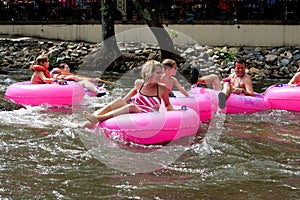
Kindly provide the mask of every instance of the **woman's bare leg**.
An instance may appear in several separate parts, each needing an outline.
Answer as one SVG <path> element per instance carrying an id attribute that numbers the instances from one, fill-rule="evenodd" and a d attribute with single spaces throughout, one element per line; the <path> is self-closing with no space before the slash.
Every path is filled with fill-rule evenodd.
<path id="1" fill-rule="evenodd" d="M 77 82 L 85 88 L 91 91 L 92 92 L 93 92 L 97 93 L 98 91 L 95 85 L 88 80 L 87 79 L 83 79 Z"/>
<path id="2" fill-rule="evenodd" d="M 212 83 L 214 89 L 219 90 L 221 91 L 222 89 L 222 85 L 220 81 L 218 76 L 214 74 L 208 76 L 211 76 L 212 80 L 213 80 Z"/>
<path id="3" fill-rule="evenodd" d="M 217 75 L 213 74 L 205 76 L 204 76 L 198 79 L 199 82 L 204 82 L 210 84 L 212 84 L 214 89 L 218 90 L 222 90 L 222 85 Z"/>
<path id="4" fill-rule="evenodd" d="M 114 101 L 113 101 L 102 108 L 94 112 L 95 115 L 103 115 L 111 111 L 127 105 L 127 103 L 124 99 L 120 98 L 119 98 Z"/>
<path id="5" fill-rule="evenodd" d="M 87 79 L 83 79 L 77 82 L 85 88 L 92 92 L 98 94 L 95 96 L 99 97 L 104 96 L 106 93 L 103 91 L 99 90 L 95 84 L 91 82 Z"/>
<path id="6" fill-rule="evenodd" d="M 134 113 L 138 113 L 141 112 L 137 107 L 136 105 L 132 104 L 126 104 L 126 105 L 112 110 L 112 111 L 106 113 L 102 115 L 97 115 L 97 119 L 99 122 L 109 119 L 113 117 L 118 116 L 122 114 Z"/>
<path id="7" fill-rule="evenodd" d="M 126 104 L 126 105 L 110 111 L 102 115 L 97 114 L 99 115 L 92 114 L 88 112 L 84 111 L 83 114 L 88 121 L 83 124 L 84 125 L 78 126 L 81 128 L 86 128 L 84 127 L 90 128 L 97 124 L 97 123 L 111 118 L 122 114 L 133 113 L 137 113 L 141 112 L 138 108 L 138 107 L 133 104 Z"/>
<path id="8" fill-rule="evenodd" d="M 77 128 L 94 128 L 92 127 L 96 124 L 93 124 L 89 121 L 87 121 L 82 124 L 77 126 Z"/>
<path id="9" fill-rule="evenodd" d="M 107 113 L 111 112 L 111 111 L 122 107 L 128 105 L 125 100 L 124 100 L 120 98 L 110 103 L 104 107 L 96 111 L 92 114 L 85 111 L 84 110 L 83 114 L 88 121 L 77 127 L 84 128 L 86 127 L 89 128 L 93 127 L 96 124 L 98 123 L 98 116 L 100 119 L 100 121 L 102 121 L 106 119 L 102 119 L 102 115 L 104 115 Z"/>

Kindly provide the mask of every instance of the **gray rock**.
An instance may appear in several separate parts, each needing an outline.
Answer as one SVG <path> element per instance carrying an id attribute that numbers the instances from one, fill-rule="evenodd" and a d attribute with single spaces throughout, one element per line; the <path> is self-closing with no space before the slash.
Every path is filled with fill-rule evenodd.
<path id="1" fill-rule="evenodd" d="M 265 58 L 266 62 L 270 62 L 270 63 L 274 62 L 277 58 L 277 55 L 272 54 L 270 55 L 271 54 L 265 56 L 266 60 Z"/>
<path id="2" fill-rule="evenodd" d="M 289 64 L 289 60 L 287 59 L 283 59 L 281 60 L 280 61 L 280 65 L 285 67 Z"/>
<path id="3" fill-rule="evenodd" d="M 300 53 L 296 53 L 298 54 L 294 54 L 293 57 L 293 61 L 297 61 L 300 60 Z"/>

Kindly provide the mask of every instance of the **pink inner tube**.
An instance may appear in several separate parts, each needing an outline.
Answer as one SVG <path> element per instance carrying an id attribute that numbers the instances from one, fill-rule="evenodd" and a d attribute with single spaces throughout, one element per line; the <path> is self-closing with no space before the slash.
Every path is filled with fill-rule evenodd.
<path id="1" fill-rule="evenodd" d="M 205 88 L 199 87 L 192 87 L 188 93 L 193 97 L 180 97 L 174 99 L 170 98 L 171 103 L 175 105 L 185 105 L 190 108 L 194 109 L 199 115 L 200 121 L 204 121 L 211 118 L 218 109 L 219 105 L 218 93 L 219 95 L 220 91 L 212 89 Z M 233 114 L 252 113 L 262 111 L 270 108 L 270 105 L 266 97 L 260 94 L 256 93 L 255 92 L 254 96 L 249 96 L 234 94 L 230 94 L 226 101 L 226 107 L 220 110 L 220 112 L 228 114 Z"/>
<path id="2" fill-rule="evenodd" d="M 212 90 L 200 87 L 194 87 L 196 88 L 191 88 L 190 92 L 189 90 L 190 97 L 187 97 L 180 95 L 180 93 L 176 91 L 174 93 L 176 97 L 170 97 L 170 101 L 172 105 L 183 106 L 185 106 L 194 110 L 198 115 L 201 122 L 211 119 L 214 113 L 217 111 L 218 107 L 218 102 L 216 98 L 216 93 Z"/>
<path id="3" fill-rule="evenodd" d="M 83 101 L 84 94 L 84 88 L 76 82 L 69 81 L 66 85 L 52 84 L 31 84 L 29 80 L 25 82 L 18 82 L 13 84 L 8 87 L 5 94 L 6 98 L 10 99 L 18 104 L 35 106 L 44 104 L 55 105 L 55 106 L 72 105 L 77 104 Z"/>
<path id="4" fill-rule="evenodd" d="M 300 111 L 300 86 L 291 87 L 286 84 L 276 84 L 272 86 L 271 86 L 265 91 L 265 95 L 268 100 L 272 109 L 279 109 L 293 111 Z"/>
<path id="5" fill-rule="evenodd" d="M 257 112 L 265 110 L 270 109 L 270 105 L 266 97 L 263 95 L 254 92 L 254 96 L 249 96 L 238 94 L 230 94 L 226 101 L 226 105 L 225 109 L 222 109 L 221 112 L 229 114 L 233 114 L 252 113 Z"/>
<path id="6" fill-rule="evenodd" d="M 125 141 L 129 141 L 141 144 L 155 144 L 169 141 L 196 134 L 200 125 L 198 116 L 196 112 L 190 108 L 186 110 L 157 112 L 139 113 L 123 114 L 104 121 L 98 124 L 98 127 L 104 130 L 105 134 L 109 136 L 116 135 Z"/>

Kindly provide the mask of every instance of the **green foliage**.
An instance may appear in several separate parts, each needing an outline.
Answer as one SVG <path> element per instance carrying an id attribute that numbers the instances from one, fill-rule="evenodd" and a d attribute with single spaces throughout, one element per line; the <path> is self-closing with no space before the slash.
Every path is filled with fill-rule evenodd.
<path id="1" fill-rule="evenodd" d="M 102 7 L 101 6 L 100 11 L 104 12 L 107 12 L 109 8 L 109 5 L 106 5 Z"/>
<path id="2" fill-rule="evenodd" d="M 222 51 L 216 51 L 214 54 L 218 56 L 219 56 L 220 60 L 222 60 L 226 62 L 226 63 L 234 61 L 237 55 L 237 52 L 233 52 L 229 51 L 228 52 Z"/>
<path id="3" fill-rule="evenodd" d="M 178 32 L 174 30 L 170 29 L 168 31 L 169 37 L 172 39 L 170 40 L 174 40 L 177 36 L 178 38 Z"/>
<path id="4" fill-rule="evenodd" d="M 57 58 L 58 57 L 53 56 L 48 58 L 50 64 L 53 66 L 56 64 Z"/>
<path id="5" fill-rule="evenodd" d="M 151 19 L 151 13 L 145 8 L 143 11 L 144 15 L 144 19 L 147 21 L 150 21 Z"/>

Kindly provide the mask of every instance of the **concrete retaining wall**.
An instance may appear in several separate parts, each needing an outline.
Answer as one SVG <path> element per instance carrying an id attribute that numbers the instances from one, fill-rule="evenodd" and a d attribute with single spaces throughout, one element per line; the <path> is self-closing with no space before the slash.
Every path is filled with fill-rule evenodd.
<path id="1" fill-rule="evenodd" d="M 174 30 L 180 35 L 173 41 L 186 43 L 195 41 L 202 45 L 219 46 L 229 45 L 230 46 L 300 46 L 300 25 L 268 25 L 260 24 L 252 25 L 248 24 L 244 25 L 237 25 L 203 24 L 191 25 L 171 24 L 166 28 Z M 14 25 L 9 25 L 5 24 L 0 26 L 0 34 L 17 35 L 37 37 L 52 39 L 75 41 L 81 41 L 97 43 L 102 41 L 101 30 L 101 24 L 56 24 Z M 129 25 L 117 24 L 115 27 L 118 41 L 131 42 L 131 41 L 150 42 L 155 40 L 146 25 Z"/>

